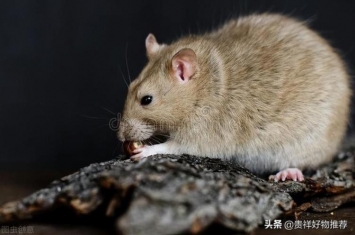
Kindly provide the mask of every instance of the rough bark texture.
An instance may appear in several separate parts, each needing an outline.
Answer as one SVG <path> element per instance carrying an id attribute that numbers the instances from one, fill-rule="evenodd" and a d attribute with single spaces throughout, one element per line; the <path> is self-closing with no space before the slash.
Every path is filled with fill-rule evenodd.
<path id="1" fill-rule="evenodd" d="M 207 232 L 215 225 L 221 226 L 236 231 L 249 232 L 268 219 L 272 220 L 287 212 L 296 215 L 310 208 L 315 211 L 324 212 L 332 210 L 345 203 L 355 200 L 355 192 L 354 179 L 355 174 L 354 159 L 354 147 L 339 154 L 332 164 L 322 167 L 304 182 L 295 182 L 289 181 L 281 183 L 268 182 L 252 174 L 244 168 L 218 159 L 213 159 L 190 156 L 159 155 L 151 157 L 139 162 L 119 159 L 91 165 L 73 174 L 54 182 L 47 188 L 41 190 L 19 201 L 7 203 L 0 208 L 0 223 L 10 223 L 29 218 L 36 219 L 38 215 L 61 208 L 65 210 L 72 210 L 79 214 L 92 214 L 99 211 L 98 216 L 114 219 L 119 233 L 131 235 L 148 234 L 179 234 Z"/>

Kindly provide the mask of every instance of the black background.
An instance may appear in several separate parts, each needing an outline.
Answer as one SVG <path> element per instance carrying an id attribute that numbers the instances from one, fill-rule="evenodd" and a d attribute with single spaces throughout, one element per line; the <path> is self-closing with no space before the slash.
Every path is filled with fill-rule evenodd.
<path id="1" fill-rule="evenodd" d="M 312 19 L 311 27 L 319 32 L 342 52 L 344 58 L 352 70 L 355 60 L 355 0 L 321 0 L 317 1 L 303 0 L 229 0 L 161 0 L 157 1 L 137 0 L 120 1 L 106 0 L 84 0 L 32 1 L 1 0 L 0 5 L 0 157 L 0 169 L 46 169 L 59 168 L 74 169 L 91 163 L 110 159 L 117 155 L 121 146 L 116 137 L 116 133 L 109 128 L 109 121 L 122 109 L 127 90 L 123 77 L 136 77 L 146 62 L 144 43 L 145 38 L 149 32 L 154 33 L 160 42 L 169 43 L 184 34 L 203 32 L 216 27 L 229 18 L 254 12 L 281 12 L 303 19 Z"/>

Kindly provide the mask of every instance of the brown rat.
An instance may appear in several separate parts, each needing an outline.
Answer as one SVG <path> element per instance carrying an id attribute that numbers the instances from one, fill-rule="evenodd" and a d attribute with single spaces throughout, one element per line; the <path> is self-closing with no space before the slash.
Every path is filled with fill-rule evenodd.
<path id="1" fill-rule="evenodd" d="M 147 139 L 157 133 L 169 134 L 169 139 L 163 143 L 135 149 L 133 158 L 139 159 L 155 154 L 186 154 L 218 158 L 234 158 L 240 164 L 256 173 L 280 171 L 275 177 L 275 181 L 288 179 L 303 180 L 302 169 L 308 168 L 313 169 L 322 164 L 330 161 L 336 152 L 345 133 L 348 120 L 350 95 L 349 78 L 344 63 L 328 43 L 303 23 L 284 16 L 273 14 L 261 14 L 244 17 L 230 21 L 218 30 L 202 35 L 189 35 L 178 40 L 170 45 L 159 44 L 151 33 L 146 40 L 146 46 L 149 62 L 138 77 L 130 85 L 118 134 L 120 141 L 139 141 Z"/>

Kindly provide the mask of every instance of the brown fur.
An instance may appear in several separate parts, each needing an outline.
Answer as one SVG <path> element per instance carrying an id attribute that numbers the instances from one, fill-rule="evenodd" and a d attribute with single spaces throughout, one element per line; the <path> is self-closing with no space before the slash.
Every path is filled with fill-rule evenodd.
<path id="1" fill-rule="evenodd" d="M 244 17 L 228 22 L 221 28 L 208 34 L 184 37 L 171 44 L 153 48 L 155 53 L 149 52 L 149 62 L 137 79 L 131 83 L 123 114 L 123 121 L 119 133 L 120 140 L 139 140 L 149 138 L 154 131 L 168 132 L 173 143 L 172 153 L 183 153 L 201 156 L 235 158 L 237 162 L 258 173 L 280 170 L 288 167 L 307 168 L 314 168 L 329 161 L 336 152 L 345 132 L 348 119 L 350 94 L 348 73 L 341 59 L 324 39 L 300 22 L 280 15 L 264 14 Z M 174 55 L 183 48 L 190 48 L 196 53 L 198 67 L 189 82 L 182 84 L 171 74 L 171 61 Z M 153 96 L 153 103 L 148 106 L 140 106 L 141 97 L 148 94 Z M 127 120 L 135 120 L 136 124 L 127 124 Z M 154 43 L 155 38 L 149 37 L 149 43 Z"/>

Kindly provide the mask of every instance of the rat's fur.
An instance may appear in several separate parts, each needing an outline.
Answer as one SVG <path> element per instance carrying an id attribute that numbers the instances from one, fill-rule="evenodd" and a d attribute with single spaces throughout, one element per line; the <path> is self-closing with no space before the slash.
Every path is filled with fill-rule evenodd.
<path id="1" fill-rule="evenodd" d="M 169 144 L 163 152 L 180 154 L 184 153 L 198 156 L 235 158 L 238 163 L 257 173 L 270 172 L 290 167 L 305 168 L 314 168 L 329 161 L 336 152 L 345 133 L 348 119 L 350 95 L 349 78 L 342 60 L 326 41 L 313 31 L 300 22 L 280 15 L 264 14 L 249 16 L 230 21 L 218 30 L 208 34 L 184 37 L 169 45 L 159 45 L 151 34 L 146 40 L 149 62 L 137 79 L 130 84 L 119 134 L 120 140 L 140 140 L 149 138 L 156 130 L 170 134 Z M 183 83 L 172 74 L 172 58 L 185 47 L 195 51 L 197 66 L 192 77 Z M 141 106 L 140 99 L 146 95 L 153 95 L 153 102 L 147 106 Z"/>

